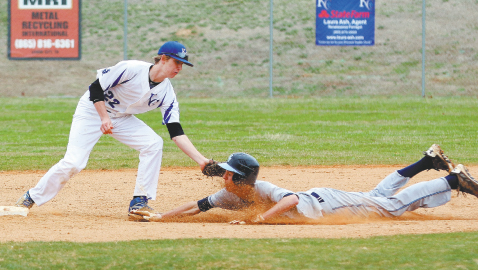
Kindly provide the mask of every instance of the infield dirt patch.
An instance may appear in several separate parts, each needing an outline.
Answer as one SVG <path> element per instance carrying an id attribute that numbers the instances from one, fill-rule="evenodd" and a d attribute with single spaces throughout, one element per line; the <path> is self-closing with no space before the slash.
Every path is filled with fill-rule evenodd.
<path id="1" fill-rule="evenodd" d="M 382 235 L 440 233 L 464 231 L 478 231 L 478 199 L 473 196 L 458 196 L 453 192 L 451 201 L 446 205 L 431 209 L 421 209 L 398 218 L 359 218 L 327 217 L 316 221 L 294 224 L 284 221 L 275 225 L 228 225 L 229 221 L 236 219 L 244 214 L 218 209 L 214 209 L 191 218 L 166 223 L 156 222 L 130 222 L 127 217 L 127 208 L 133 192 L 136 170 L 106 171 L 86 171 L 74 176 L 56 198 L 41 207 L 35 205 L 27 216 L 0 216 L 0 228 L 1 242 L 14 241 L 57 241 L 90 242 L 117 241 L 148 239 L 205 238 L 323 238 L 366 237 Z M 388 174 L 402 167 L 398 166 L 270 167 L 262 168 L 258 179 L 268 181 L 294 191 L 304 191 L 314 187 L 329 187 L 349 191 L 369 191 Z M 201 199 L 219 190 L 222 184 L 222 178 L 208 178 L 202 175 L 198 168 L 163 168 L 159 180 L 158 199 L 149 203 L 158 211 L 164 212 L 189 201 Z M 13 205 L 24 192 L 35 185 L 45 171 L 15 172 L 0 172 L 1 194 L 0 205 Z M 413 177 L 408 185 L 445 176 L 444 172 L 428 171 Z M 469 172 L 476 174 L 478 166 L 471 166 Z"/>

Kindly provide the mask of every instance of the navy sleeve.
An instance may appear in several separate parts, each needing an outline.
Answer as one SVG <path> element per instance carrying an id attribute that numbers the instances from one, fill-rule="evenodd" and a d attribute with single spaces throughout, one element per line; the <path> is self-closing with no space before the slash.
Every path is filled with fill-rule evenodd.
<path id="1" fill-rule="evenodd" d="M 210 197 L 205 197 L 207 198 L 202 199 L 197 202 L 198 204 L 199 209 L 203 212 L 205 212 L 213 208 L 214 207 L 210 204 L 208 198 Z"/>

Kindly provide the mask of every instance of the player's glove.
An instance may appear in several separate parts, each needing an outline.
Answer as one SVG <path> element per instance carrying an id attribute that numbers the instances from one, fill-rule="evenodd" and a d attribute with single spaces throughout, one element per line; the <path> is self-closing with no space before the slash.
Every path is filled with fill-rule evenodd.
<path id="1" fill-rule="evenodd" d="M 207 165 L 206 163 L 206 165 L 202 171 L 203 174 L 210 177 L 216 176 L 220 176 L 221 177 L 224 175 L 225 171 L 225 169 L 224 169 L 218 165 L 218 162 L 211 159 Z"/>

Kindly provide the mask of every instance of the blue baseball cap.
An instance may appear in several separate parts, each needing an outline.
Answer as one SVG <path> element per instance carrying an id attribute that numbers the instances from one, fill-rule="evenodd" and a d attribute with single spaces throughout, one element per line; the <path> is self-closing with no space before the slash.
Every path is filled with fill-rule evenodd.
<path id="1" fill-rule="evenodd" d="M 193 64 L 188 61 L 188 57 L 186 49 L 184 45 L 176 41 L 168 41 L 160 47 L 158 51 L 158 55 L 166 55 L 171 57 L 182 62 L 187 65 L 193 67 Z"/>

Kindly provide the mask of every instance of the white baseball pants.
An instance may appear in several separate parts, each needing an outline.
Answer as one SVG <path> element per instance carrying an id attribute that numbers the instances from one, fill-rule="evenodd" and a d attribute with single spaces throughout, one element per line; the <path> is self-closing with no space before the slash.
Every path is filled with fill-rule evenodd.
<path id="1" fill-rule="evenodd" d="M 30 189 L 30 195 L 36 204 L 40 206 L 55 197 L 69 179 L 85 168 L 91 151 L 101 136 L 103 135 L 100 129 L 101 123 L 100 117 L 91 101 L 81 98 L 73 117 L 67 149 L 65 156 L 43 176 L 34 188 Z M 136 150 L 140 152 L 137 178 L 133 196 L 146 196 L 153 200 L 155 199 L 160 171 L 162 157 L 163 141 L 161 137 L 142 121 L 132 115 L 123 117 L 111 118 L 113 124 L 112 137 Z"/>
<path id="2" fill-rule="evenodd" d="M 319 188 L 315 190 L 325 201 L 321 204 L 324 214 L 347 213 L 366 217 L 372 212 L 385 217 L 399 216 L 408 211 L 412 211 L 418 208 L 430 208 L 442 205 L 451 200 L 451 188 L 445 178 L 440 178 L 415 184 L 395 194 L 398 190 L 406 184 L 410 178 L 404 177 L 395 171 L 380 182 L 375 189 L 369 192 L 348 192 L 327 188 Z"/>

